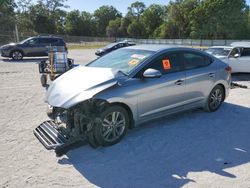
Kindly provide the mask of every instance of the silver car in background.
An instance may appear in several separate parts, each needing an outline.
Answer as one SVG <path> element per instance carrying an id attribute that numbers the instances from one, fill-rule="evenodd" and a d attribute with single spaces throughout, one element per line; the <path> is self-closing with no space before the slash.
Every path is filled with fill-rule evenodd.
<path id="1" fill-rule="evenodd" d="M 220 60 L 204 52 L 189 48 L 147 45 L 127 47 L 117 50 L 97 59 L 86 66 L 82 66 L 75 68 L 64 74 L 54 81 L 47 91 L 46 100 L 50 107 L 52 116 L 56 124 L 58 119 L 65 120 L 67 131 L 63 131 L 56 134 L 68 134 L 64 137 L 70 138 L 87 134 L 87 138 L 91 145 L 100 145 L 105 146 L 112 145 L 120 141 L 126 133 L 128 128 L 132 128 L 144 122 L 179 112 L 195 108 L 201 107 L 210 112 L 216 111 L 221 105 L 229 93 L 231 78 L 231 68 Z M 34 130 L 38 138 L 41 130 Z M 50 146 L 47 142 L 47 148 L 51 147 L 54 148 L 60 144 Z"/>

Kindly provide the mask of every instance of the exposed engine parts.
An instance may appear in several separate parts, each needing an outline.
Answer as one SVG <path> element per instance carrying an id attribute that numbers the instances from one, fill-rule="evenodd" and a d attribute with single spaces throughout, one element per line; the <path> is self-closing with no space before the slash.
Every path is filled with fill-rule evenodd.
<path id="1" fill-rule="evenodd" d="M 50 107 L 49 109 L 48 116 L 54 121 L 47 121 L 46 125 L 43 123 L 34 130 L 34 133 L 47 149 L 55 149 L 57 156 L 61 156 L 69 151 L 70 149 L 78 147 L 88 142 L 91 146 L 95 148 L 99 146 L 99 145 L 94 136 L 93 130 L 96 125 L 101 123 L 101 118 L 100 120 L 99 115 L 109 104 L 108 102 L 101 100 L 95 100 L 91 99 L 79 104 L 67 110 L 60 108 L 54 108 Z M 59 139 L 58 137 L 63 138 Z"/>

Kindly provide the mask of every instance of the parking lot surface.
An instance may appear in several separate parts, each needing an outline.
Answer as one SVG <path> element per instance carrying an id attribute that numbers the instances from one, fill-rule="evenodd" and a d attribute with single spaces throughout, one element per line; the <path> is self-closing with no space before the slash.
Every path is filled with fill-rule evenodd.
<path id="1" fill-rule="evenodd" d="M 111 147 L 94 149 L 86 145 L 72 151 L 60 158 L 56 157 L 54 152 L 45 149 L 33 135 L 33 129 L 46 119 L 46 104 L 44 103 L 45 89 L 41 86 L 37 63 L 42 60 L 40 58 L 30 59 L 25 59 L 20 62 L 0 58 L 0 182 L 0 187 L 108 187 L 172 187 L 250 187 L 250 89 L 235 88 L 231 90 L 230 95 L 222 106 L 217 112 L 209 113 L 200 110 L 196 110 L 161 119 L 153 122 L 147 123 L 129 132 L 127 136 L 119 143 Z M 77 64 L 83 65 L 96 58 L 94 54 L 95 50 L 73 50 L 69 52 L 69 57 L 73 58 Z M 238 83 L 250 86 L 250 74 L 237 74 L 232 77 Z"/>

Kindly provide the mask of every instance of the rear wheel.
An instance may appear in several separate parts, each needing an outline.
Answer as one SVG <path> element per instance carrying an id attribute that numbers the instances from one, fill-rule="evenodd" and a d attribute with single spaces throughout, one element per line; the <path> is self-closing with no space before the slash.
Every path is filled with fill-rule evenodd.
<path id="1" fill-rule="evenodd" d="M 118 143 L 125 135 L 126 134 L 129 123 L 129 116 L 126 110 L 123 108 L 119 106 L 111 106 L 101 113 L 101 121 L 95 128 L 94 132 L 94 136 L 96 140 L 100 145 L 105 146 L 109 146 Z"/>
<path id="2" fill-rule="evenodd" d="M 225 97 L 225 93 L 222 87 L 223 86 L 218 85 L 214 87 L 209 96 L 207 102 L 206 106 L 206 110 L 210 112 L 214 112 L 214 111 L 218 110 L 222 103 Z"/>
<path id="3" fill-rule="evenodd" d="M 15 60 L 22 60 L 23 58 L 23 53 L 21 51 L 17 50 L 16 50 L 12 52 L 11 55 L 12 59 Z"/>

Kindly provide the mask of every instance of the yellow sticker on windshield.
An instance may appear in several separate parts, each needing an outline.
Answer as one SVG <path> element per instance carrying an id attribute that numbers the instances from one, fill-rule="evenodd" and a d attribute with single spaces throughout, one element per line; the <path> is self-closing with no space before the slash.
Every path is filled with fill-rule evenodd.
<path id="1" fill-rule="evenodd" d="M 139 62 L 139 60 L 135 59 L 130 60 L 128 63 L 130 66 L 134 66 L 138 64 Z"/>

